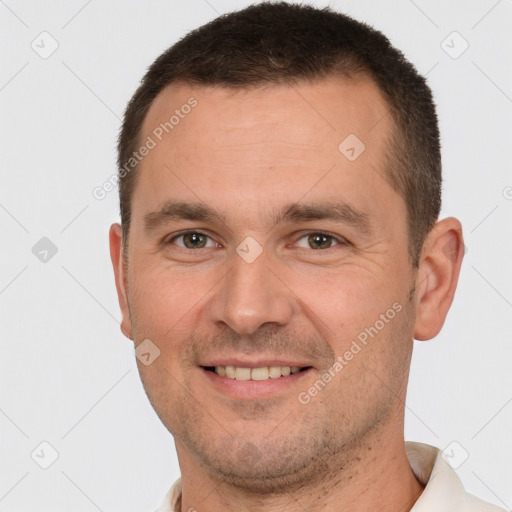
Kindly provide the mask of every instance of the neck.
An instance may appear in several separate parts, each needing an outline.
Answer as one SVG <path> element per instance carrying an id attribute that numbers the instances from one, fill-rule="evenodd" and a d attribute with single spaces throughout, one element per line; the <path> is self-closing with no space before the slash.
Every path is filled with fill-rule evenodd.
<path id="1" fill-rule="evenodd" d="M 254 512 L 277 510 L 284 512 L 300 511 L 323 512 L 346 510 L 353 512 L 366 512 L 378 508 L 380 512 L 409 511 L 424 489 L 414 475 L 408 462 L 402 428 L 389 431 L 384 434 L 380 431 L 370 440 L 366 439 L 365 443 L 347 453 L 338 454 L 333 460 L 329 461 L 319 478 L 303 482 L 292 491 L 285 491 L 281 494 L 265 494 L 253 493 L 232 486 L 210 474 L 188 453 L 183 453 L 183 445 L 177 450 L 182 471 L 182 512 L 192 511 L 207 512 L 250 510 Z"/>

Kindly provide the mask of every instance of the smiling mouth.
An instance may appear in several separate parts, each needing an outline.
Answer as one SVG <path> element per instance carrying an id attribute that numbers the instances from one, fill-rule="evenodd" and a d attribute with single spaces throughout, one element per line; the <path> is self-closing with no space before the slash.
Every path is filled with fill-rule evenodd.
<path id="1" fill-rule="evenodd" d="M 254 368 L 229 366 L 204 366 L 203 369 L 215 373 L 221 377 L 225 377 L 230 379 L 234 379 L 244 381 L 262 381 L 270 379 L 277 379 L 308 370 L 313 367 L 309 366 L 305 367 L 276 366 L 260 367 Z"/>

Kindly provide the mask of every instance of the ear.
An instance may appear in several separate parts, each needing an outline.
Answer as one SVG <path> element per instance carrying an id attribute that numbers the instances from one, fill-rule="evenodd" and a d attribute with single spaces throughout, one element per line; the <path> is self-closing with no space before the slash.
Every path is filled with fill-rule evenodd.
<path id="1" fill-rule="evenodd" d="M 414 330 L 414 338 L 421 340 L 427 340 L 436 336 L 440 331 L 444 323 L 449 309 L 452 303 L 457 285 L 464 252 L 462 229 L 460 222 L 454 218 L 448 218 L 436 223 L 427 237 L 423 248 L 416 280 L 417 300 L 416 316 Z"/>
<path id="2" fill-rule="evenodd" d="M 128 306 L 126 287 L 125 262 L 123 252 L 123 240 L 122 229 L 120 225 L 116 223 L 111 225 L 109 233 L 110 253 L 115 276 L 116 287 L 122 316 L 121 325 L 121 331 L 127 338 L 132 339 L 132 329 Z"/>

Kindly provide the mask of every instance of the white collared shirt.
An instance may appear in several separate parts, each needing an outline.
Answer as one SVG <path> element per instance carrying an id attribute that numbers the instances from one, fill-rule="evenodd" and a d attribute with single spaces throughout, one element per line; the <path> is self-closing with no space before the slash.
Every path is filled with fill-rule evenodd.
<path id="1" fill-rule="evenodd" d="M 448 463 L 441 457 L 441 452 L 438 448 L 421 443 L 411 442 L 406 442 L 406 450 L 411 468 L 418 480 L 426 487 L 410 512 L 505 512 L 505 510 L 482 501 L 470 494 L 466 493 L 458 476 Z M 159 508 L 154 512 L 182 512 L 177 505 L 180 501 L 181 491 L 181 479 L 178 479 L 168 492 Z"/>

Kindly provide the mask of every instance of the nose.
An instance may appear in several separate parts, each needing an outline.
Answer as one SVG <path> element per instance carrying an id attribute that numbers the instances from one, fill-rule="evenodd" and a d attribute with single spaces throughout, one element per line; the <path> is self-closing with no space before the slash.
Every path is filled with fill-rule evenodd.
<path id="1" fill-rule="evenodd" d="M 291 321 L 293 313 L 293 294 L 283 281 L 279 278 L 277 272 L 271 269 L 269 259 L 263 254 L 250 264 L 235 253 L 232 258 L 230 269 L 219 285 L 217 292 L 212 296 L 209 308 L 210 320 L 217 325 L 222 324 L 226 325 L 241 335 L 248 335 L 252 334 L 265 324 L 274 324 L 274 326 L 284 326 Z"/>

